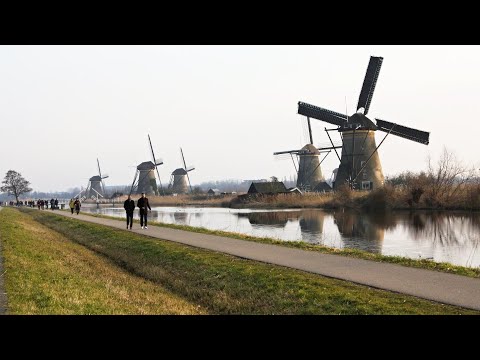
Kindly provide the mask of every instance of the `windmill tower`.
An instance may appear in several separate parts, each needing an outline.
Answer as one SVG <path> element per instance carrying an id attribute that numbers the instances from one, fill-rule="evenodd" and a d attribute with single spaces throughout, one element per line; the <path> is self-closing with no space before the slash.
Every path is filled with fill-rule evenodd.
<path id="1" fill-rule="evenodd" d="M 378 153 L 378 149 L 389 134 L 398 136 L 427 145 L 429 141 L 429 133 L 375 118 L 376 124 L 366 116 L 368 112 L 382 63 L 383 58 L 371 56 L 357 106 L 357 112 L 350 117 L 346 115 L 301 102 L 298 103 L 298 113 L 305 116 L 314 118 L 338 126 L 334 129 L 325 129 L 325 131 L 338 131 L 342 138 L 342 151 L 340 163 L 334 184 L 334 190 L 345 183 L 352 189 L 370 190 L 384 185 L 384 178 Z M 387 133 L 377 147 L 375 140 L 375 133 L 379 130 Z"/>
<path id="2" fill-rule="evenodd" d="M 102 176 L 98 158 L 97 157 L 98 175 L 93 176 L 89 179 L 89 183 L 85 191 L 86 198 L 87 197 L 94 198 L 98 199 L 98 196 L 103 197 L 105 196 L 105 188 L 103 180 L 104 179 L 109 177 L 108 175 L 104 175 Z"/>
<path id="3" fill-rule="evenodd" d="M 192 192 L 192 189 L 188 173 L 189 172 L 195 169 L 193 166 L 187 168 L 186 162 L 184 156 L 182 148 L 180 148 L 183 162 L 184 166 L 183 168 L 177 168 L 172 172 L 169 187 L 173 193 L 183 194 L 188 193 L 188 189 L 190 188 L 190 192 Z"/>
<path id="4" fill-rule="evenodd" d="M 296 186 L 303 191 L 314 191 L 317 186 L 322 183 L 326 184 L 320 165 L 332 149 L 342 147 L 333 145 L 330 147 L 316 148 L 313 144 L 313 138 L 309 116 L 307 118 L 310 142 L 301 149 L 299 150 L 292 150 L 277 152 L 273 155 L 290 154 L 296 171 L 298 173 Z M 294 159 L 292 155 L 297 155 L 298 170 Z M 327 154 L 320 161 L 320 153 L 324 152 Z"/>
<path id="5" fill-rule="evenodd" d="M 160 193 L 164 194 L 158 170 L 158 166 L 163 164 L 163 161 L 160 159 L 156 159 L 154 153 L 153 148 L 149 134 L 148 136 L 150 149 L 151 149 L 152 161 L 143 162 L 137 166 L 133 182 L 130 190 L 130 194 L 139 194 L 144 193 L 147 195 L 159 195 Z M 160 187 L 160 192 L 158 189 L 155 176 L 155 171 L 159 179 Z"/>

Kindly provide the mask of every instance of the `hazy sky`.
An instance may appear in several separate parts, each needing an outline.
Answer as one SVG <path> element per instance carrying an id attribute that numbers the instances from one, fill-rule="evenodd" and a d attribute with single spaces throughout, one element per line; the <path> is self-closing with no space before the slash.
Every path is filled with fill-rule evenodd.
<path id="1" fill-rule="evenodd" d="M 188 164 L 197 167 L 191 174 L 192 183 L 223 179 L 248 179 L 291 176 L 295 172 L 291 160 L 275 158 L 272 152 L 300 148 L 308 142 L 305 118 L 297 114 L 297 101 L 303 101 L 343 113 L 347 105 L 349 116 L 354 112 L 370 56 L 383 56 L 384 60 L 368 116 L 431 132 L 428 146 L 390 135 L 379 150 L 385 176 L 407 170 L 418 171 L 424 168 L 429 154 L 436 160 L 445 145 L 467 164 L 479 164 L 478 148 L 480 129 L 477 107 L 480 99 L 480 46 L 0 46 L 0 178 L 10 169 L 21 172 L 37 191 L 59 191 L 78 186 L 86 186 L 89 178 L 97 173 L 96 158 L 100 159 L 102 171 L 110 175 L 106 185 L 131 184 L 137 163 L 151 160 L 147 134 L 151 136 L 156 155 L 166 163 L 159 167 L 162 183 L 168 183 L 172 171 L 181 165 L 179 146 L 183 147 Z M 328 124 L 312 119 L 315 145 L 324 144 L 329 140 L 323 130 Z M 322 164 L 323 174 L 328 178 L 339 163 L 333 152 Z M 377 145 L 386 133 L 376 132 Z M 338 141 L 339 133 L 330 132 Z"/>

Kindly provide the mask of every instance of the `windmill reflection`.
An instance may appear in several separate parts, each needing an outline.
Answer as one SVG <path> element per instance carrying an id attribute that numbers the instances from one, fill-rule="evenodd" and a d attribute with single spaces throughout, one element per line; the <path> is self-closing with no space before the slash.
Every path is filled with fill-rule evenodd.
<path id="1" fill-rule="evenodd" d="M 338 211 L 333 214 L 334 220 L 343 239 L 345 246 L 374 252 L 381 253 L 385 232 L 387 229 L 396 227 L 397 222 L 393 214 L 385 213 L 372 214 L 366 213 L 361 213 L 354 211 Z"/>
<path id="2" fill-rule="evenodd" d="M 282 211 L 280 212 L 262 212 L 242 213 L 238 213 L 238 217 L 246 217 L 251 225 L 266 225 L 279 228 L 283 228 L 289 220 L 298 220 L 298 219 L 302 212 L 298 211 Z"/>
<path id="3" fill-rule="evenodd" d="M 272 212 L 263 212 L 243 213 L 237 214 L 241 217 L 246 217 L 252 225 L 273 227 L 280 229 L 284 229 L 289 222 L 298 222 L 300 229 L 300 238 L 308 242 L 315 243 L 319 243 L 322 238 L 325 216 L 329 216 L 326 213 L 320 210 L 310 209 L 311 210 Z"/>
<path id="4" fill-rule="evenodd" d="M 305 210 L 301 212 L 300 220 L 299 224 L 302 231 L 302 233 L 312 233 L 320 235 L 323 234 L 324 221 L 326 214 L 325 212 L 317 210 Z"/>
<path id="5" fill-rule="evenodd" d="M 188 223 L 188 214 L 185 212 L 174 212 L 173 214 L 174 220 L 176 224 L 180 224 L 187 225 Z"/>

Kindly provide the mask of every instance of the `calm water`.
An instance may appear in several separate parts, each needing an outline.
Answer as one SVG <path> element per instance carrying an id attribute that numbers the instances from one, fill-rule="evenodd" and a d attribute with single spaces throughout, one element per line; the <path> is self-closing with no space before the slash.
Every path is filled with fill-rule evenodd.
<path id="1" fill-rule="evenodd" d="M 241 233 L 261 237 L 269 237 L 287 241 L 299 240 L 314 244 L 320 244 L 337 248 L 354 248 L 387 255 L 396 255 L 419 259 L 420 258 L 472 267 L 480 267 L 480 214 L 456 212 L 451 213 L 427 212 L 418 212 L 414 214 L 407 212 L 401 212 L 386 214 L 361 214 L 356 212 L 326 211 L 313 209 L 303 210 L 258 210 L 219 208 L 180 207 L 155 207 L 150 215 L 148 220 Z M 124 217 L 124 208 L 107 207 L 98 209 L 85 206 L 81 210 L 113 216 Z M 134 217 L 138 219 L 138 213 L 136 209 Z"/>

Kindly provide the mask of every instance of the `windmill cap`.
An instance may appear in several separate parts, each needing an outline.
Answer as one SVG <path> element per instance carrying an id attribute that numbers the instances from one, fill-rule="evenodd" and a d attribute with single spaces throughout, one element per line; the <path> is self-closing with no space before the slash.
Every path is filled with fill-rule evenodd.
<path id="1" fill-rule="evenodd" d="M 172 172 L 172 175 L 186 175 L 187 173 L 188 172 L 184 169 L 182 168 L 178 168 Z"/>
<path id="2" fill-rule="evenodd" d="M 155 168 L 155 163 L 154 165 L 152 161 L 145 161 L 147 162 L 143 162 L 137 166 L 137 169 L 140 170 L 154 170 Z"/>

